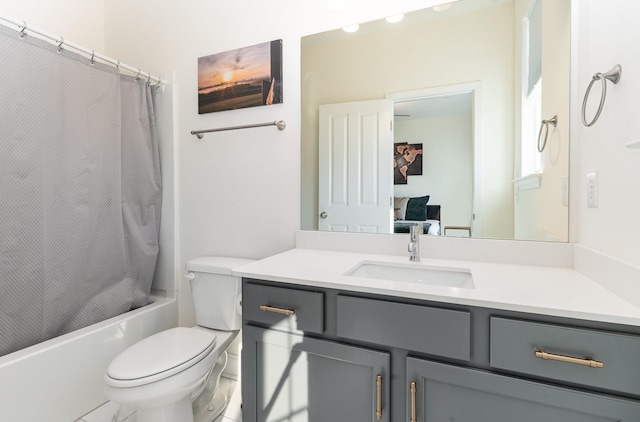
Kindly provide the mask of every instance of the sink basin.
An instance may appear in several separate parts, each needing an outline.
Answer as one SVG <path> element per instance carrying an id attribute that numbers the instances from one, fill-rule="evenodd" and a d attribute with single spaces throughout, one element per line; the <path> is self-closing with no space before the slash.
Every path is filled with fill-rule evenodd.
<path id="1" fill-rule="evenodd" d="M 384 280 L 420 283 L 439 286 L 465 288 L 475 288 L 470 271 L 466 269 L 414 264 L 400 264 L 381 262 L 363 261 L 354 268 L 348 271 L 345 275 L 349 276 Z"/>

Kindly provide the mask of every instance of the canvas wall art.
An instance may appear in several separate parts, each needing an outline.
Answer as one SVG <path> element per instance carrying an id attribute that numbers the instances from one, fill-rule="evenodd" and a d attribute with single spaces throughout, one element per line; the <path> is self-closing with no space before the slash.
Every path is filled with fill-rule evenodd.
<path id="1" fill-rule="evenodd" d="M 409 175 L 423 175 L 422 162 L 422 157 L 423 153 L 422 144 L 409 144 L 405 142 L 401 142 L 397 143 L 394 143 L 394 185 L 407 184 Z"/>
<path id="2" fill-rule="evenodd" d="M 199 114 L 282 103 L 282 39 L 198 58 L 198 110 Z"/>

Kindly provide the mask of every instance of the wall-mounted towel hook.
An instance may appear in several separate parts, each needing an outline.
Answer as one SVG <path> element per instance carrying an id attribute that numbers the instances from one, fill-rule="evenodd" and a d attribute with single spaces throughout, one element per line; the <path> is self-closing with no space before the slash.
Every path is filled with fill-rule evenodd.
<path id="1" fill-rule="evenodd" d="M 607 88 L 607 79 L 615 84 L 616 84 L 620 81 L 621 75 L 621 67 L 618 63 L 609 71 L 605 73 L 597 73 L 593 76 L 584 96 L 582 108 L 582 121 L 585 126 L 588 127 L 592 126 L 598 119 L 605 103 Z M 586 118 L 586 106 L 590 91 L 593 85 L 599 79 L 602 83 L 602 89 L 600 103 L 596 113 L 592 121 L 587 123 Z"/>
<path id="2" fill-rule="evenodd" d="M 558 118 L 556 114 L 550 119 L 546 120 L 542 120 L 538 136 L 538 142 L 537 146 L 538 152 L 542 153 L 546 147 L 548 136 L 549 129 L 548 126 L 551 125 L 555 128 L 557 126 Z M 545 128 L 544 140 L 541 146 L 541 138 L 543 128 Z"/>

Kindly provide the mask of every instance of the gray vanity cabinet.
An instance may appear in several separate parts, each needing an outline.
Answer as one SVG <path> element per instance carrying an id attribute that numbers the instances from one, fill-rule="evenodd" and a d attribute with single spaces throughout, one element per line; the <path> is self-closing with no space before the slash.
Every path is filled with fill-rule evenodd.
<path id="1" fill-rule="evenodd" d="M 315 339 L 276 330 L 245 326 L 243 330 L 243 421 L 248 422 L 281 422 L 342 421 L 357 422 L 390 421 L 388 412 L 389 394 L 389 354 L 324 340 Z"/>
<path id="2" fill-rule="evenodd" d="M 436 422 L 445 421 L 468 422 L 536 422 L 546 421 L 569 422 L 583 422 L 640 421 L 640 404 L 635 401 L 584 392 L 492 373 L 481 370 L 467 368 L 415 358 L 407 358 L 407 371 L 406 386 L 408 397 L 407 410 L 408 420 L 412 422 Z"/>
<path id="3" fill-rule="evenodd" d="M 243 416 L 245 422 L 271 421 L 286 422 L 380 421 L 403 422 L 640 422 L 640 327 L 628 326 L 526 313 L 263 281 L 245 279 L 243 283 L 243 340 L 242 363 Z"/>
<path id="4" fill-rule="evenodd" d="M 390 353 L 377 349 L 346 344 L 325 338 L 328 312 L 324 310 L 329 305 L 326 300 L 327 292 L 244 281 L 243 286 L 243 343 L 242 358 L 243 422 L 309 422 L 313 421 L 390 422 L 389 412 L 390 382 Z"/>

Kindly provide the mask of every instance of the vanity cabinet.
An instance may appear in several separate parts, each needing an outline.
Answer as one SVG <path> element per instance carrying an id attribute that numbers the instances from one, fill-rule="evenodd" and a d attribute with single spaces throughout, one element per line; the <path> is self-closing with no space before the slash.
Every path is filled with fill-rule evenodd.
<path id="1" fill-rule="evenodd" d="M 249 393 L 243 397 L 243 420 L 248 421 L 353 421 L 357 422 L 390 421 L 388 413 L 382 409 L 389 399 L 389 354 L 324 340 L 320 340 L 278 331 L 246 326 L 243 335 L 243 354 L 252 355 L 254 365 L 243 366 L 242 371 L 254 375 Z"/>
<path id="2" fill-rule="evenodd" d="M 324 331 L 324 293 L 246 283 L 243 287 L 243 349 L 242 354 L 243 394 L 243 420 L 259 422 L 310 421 L 338 421 L 343 420 L 353 422 L 391 421 L 387 412 L 389 399 L 390 353 L 369 348 L 365 348 L 309 336 Z"/>
<path id="3" fill-rule="evenodd" d="M 640 421 L 640 406 L 638 402 L 559 387 L 554 385 L 511 377 L 480 370 L 467 368 L 420 359 L 408 358 L 406 387 L 409 394 L 407 413 L 409 421 L 504 422 L 516 421 L 521 422 L 538 422 L 543 421 L 582 422 Z"/>
<path id="4" fill-rule="evenodd" d="M 242 363 L 243 421 L 354 421 L 465 422 L 540 421 L 585 422 L 608 421 L 640 422 L 640 365 L 635 363 L 640 353 L 640 328 L 533 314 L 279 283 L 247 279 L 243 283 L 243 342 Z"/>

